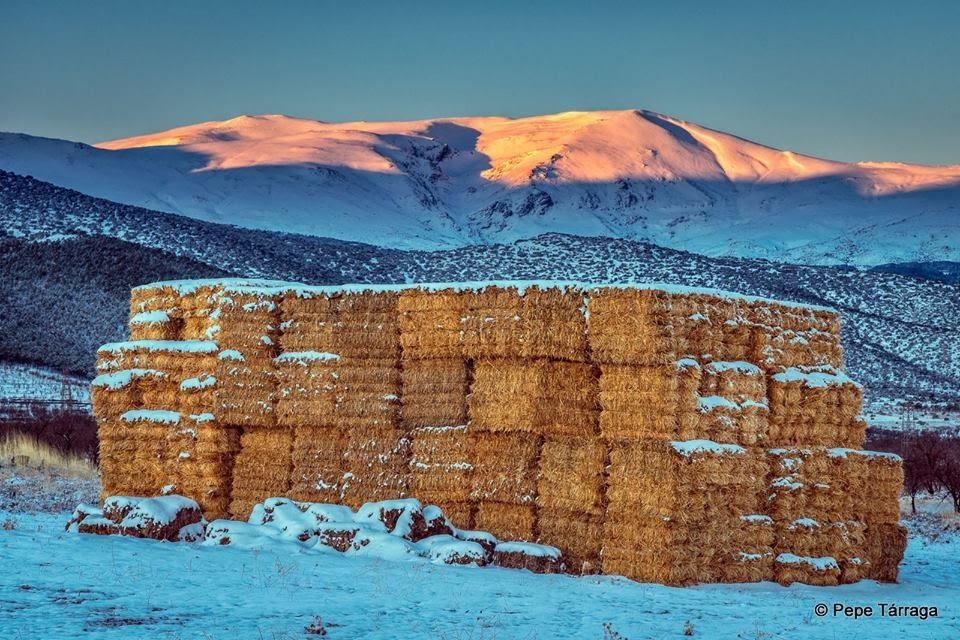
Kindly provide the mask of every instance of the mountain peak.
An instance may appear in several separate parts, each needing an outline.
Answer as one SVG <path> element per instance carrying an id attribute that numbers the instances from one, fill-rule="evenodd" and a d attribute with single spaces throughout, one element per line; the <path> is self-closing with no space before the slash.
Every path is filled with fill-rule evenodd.
<path id="1" fill-rule="evenodd" d="M 704 253 L 819 262 L 890 262 L 960 257 L 960 233 L 955 222 L 960 197 L 960 167 L 932 167 L 895 163 L 844 163 L 777 149 L 652 110 L 573 111 L 526 117 L 461 117 L 389 122 L 325 122 L 277 114 L 237 116 L 104 143 L 80 151 L 71 143 L 15 137 L 0 138 L 0 168 L 30 175 L 95 196 L 202 219 L 402 247 L 431 248 L 516 240 L 551 232 L 636 239 Z"/>

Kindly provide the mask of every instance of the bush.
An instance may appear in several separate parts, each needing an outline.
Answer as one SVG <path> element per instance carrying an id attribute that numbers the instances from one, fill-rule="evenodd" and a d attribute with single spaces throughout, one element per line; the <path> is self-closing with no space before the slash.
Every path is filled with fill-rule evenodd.
<path id="1" fill-rule="evenodd" d="M 64 412 L 45 409 L 31 411 L 31 416 L 23 420 L 0 422 L 0 441 L 14 434 L 23 434 L 66 456 L 75 456 L 96 464 L 98 457 L 98 441 L 96 420 L 89 414 L 77 412 Z"/>

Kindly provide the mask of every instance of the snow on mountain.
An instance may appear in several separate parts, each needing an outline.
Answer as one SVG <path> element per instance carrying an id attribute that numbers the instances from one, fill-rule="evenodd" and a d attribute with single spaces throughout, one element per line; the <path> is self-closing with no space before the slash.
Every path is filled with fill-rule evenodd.
<path id="1" fill-rule="evenodd" d="M 432 249 L 512 241 L 551 232 L 643 240 L 713 256 L 763 257 L 794 262 L 873 264 L 913 261 L 960 260 L 960 166 L 938 167 L 892 163 L 839 163 L 776 149 L 650 111 L 598 111 L 520 118 L 451 118 L 404 122 L 327 123 L 278 115 L 238 117 L 90 146 L 17 134 L 0 134 L 0 167 L 111 200 L 215 222 L 364 242 L 395 248 Z"/>

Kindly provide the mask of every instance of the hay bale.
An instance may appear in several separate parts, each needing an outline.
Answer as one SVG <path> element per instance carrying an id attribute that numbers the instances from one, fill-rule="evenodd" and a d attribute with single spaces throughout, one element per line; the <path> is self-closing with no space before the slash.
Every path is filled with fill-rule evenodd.
<path id="1" fill-rule="evenodd" d="M 742 361 L 716 361 L 706 364 L 703 368 L 700 390 L 700 396 L 722 396 L 736 403 L 742 403 L 746 401 L 764 402 L 766 398 L 766 378 L 764 373 L 758 366 Z"/>
<path id="2" fill-rule="evenodd" d="M 602 562 L 603 572 L 620 574 L 635 580 L 675 585 L 682 585 L 717 581 L 738 544 L 736 518 L 728 514 L 720 513 L 712 518 L 698 522 L 680 522 L 661 517 L 636 517 L 630 520 L 605 520 L 604 527 Z"/>
<path id="3" fill-rule="evenodd" d="M 737 445 L 721 444 L 703 440 L 688 441 L 661 441 L 617 442 L 611 447 L 606 496 L 608 521 L 627 522 L 642 518 L 656 518 L 669 517 L 679 522 L 698 522 L 730 514 L 759 513 L 759 498 L 765 489 L 766 461 L 760 456 Z"/>
<path id="4" fill-rule="evenodd" d="M 159 309 L 150 311 L 143 311 L 133 314 L 130 318 L 129 324 L 131 340 L 179 340 L 183 337 L 181 334 L 183 326 L 183 320 L 176 317 L 176 313 L 171 314 L 171 310 L 164 310 Z"/>
<path id="5" fill-rule="evenodd" d="M 670 319 L 670 294 L 665 291 L 655 289 L 611 288 L 590 289 L 587 305 L 587 327 L 589 344 L 593 361 L 600 364 L 617 364 L 651 366 L 668 365 L 678 359 L 676 342 Z"/>
<path id="6" fill-rule="evenodd" d="M 398 308 L 399 294 L 395 292 L 366 290 L 354 291 L 329 291 L 301 288 L 288 291 L 281 303 L 281 344 L 286 351 L 328 351 L 348 357 L 397 359 L 400 351 L 400 321 Z"/>
<path id="7" fill-rule="evenodd" d="M 240 450 L 235 459 L 232 486 L 230 511 L 232 519 L 246 520 L 253 505 L 275 495 L 284 495 L 290 488 L 292 460 L 293 430 L 251 426 L 243 429 L 240 439 Z"/>
<path id="8" fill-rule="evenodd" d="M 343 498 L 346 469 L 345 457 L 349 446 L 349 433 L 336 427 L 299 425 L 293 428 L 294 435 L 291 460 L 292 466 L 289 496 L 296 500 L 311 502 L 334 503 L 340 502 Z"/>
<path id="9" fill-rule="evenodd" d="M 536 518 L 536 507 L 528 505 L 511 504 L 488 501 L 484 501 L 477 504 L 474 514 L 474 527 L 481 530 L 490 532 L 500 540 L 519 540 L 533 542 L 536 538 L 535 528 Z"/>
<path id="10" fill-rule="evenodd" d="M 514 358 L 519 359 L 542 358 L 583 362 L 589 360 L 583 292 L 575 287 L 559 286 L 502 286 L 492 285 L 472 292 L 466 296 L 466 310 L 461 322 L 463 352 L 466 357 L 475 359 L 498 358 Z"/>
<path id="11" fill-rule="evenodd" d="M 605 507 L 604 499 L 605 471 L 607 452 L 605 445 L 598 438 L 550 437 L 543 440 L 539 458 L 539 472 L 536 496 L 538 504 L 543 508 L 599 516 L 603 514 Z"/>
<path id="12" fill-rule="evenodd" d="M 745 400 L 738 403 L 723 396 L 714 395 L 699 398 L 698 412 L 699 416 L 697 431 L 699 437 L 723 443 L 730 443 L 746 445 L 752 445 L 764 440 L 767 436 L 769 421 L 769 410 L 767 405 L 753 400 Z"/>
<path id="13" fill-rule="evenodd" d="M 898 455 L 882 452 L 866 451 L 843 448 L 834 448 L 823 451 L 830 465 L 828 482 L 836 485 L 842 494 L 838 499 L 843 501 L 850 518 L 869 523 L 898 523 L 900 513 L 899 499 L 903 486 L 903 475 L 902 460 Z"/>
<path id="14" fill-rule="evenodd" d="M 680 416 L 696 412 L 697 389 L 699 385 L 700 367 L 693 359 L 684 359 L 666 366 L 601 365 L 598 388 L 601 410 L 599 418 L 600 431 L 605 439 L 612 440 L 623 438 L 641 439 L 646 438 L 677 439 L 680 435 L 681 425 Z M 695 430 L 688 433 L 692 438 L 697 435 Z"/>
<path id="15" fill-rule="evenodd" d="M 461 321 L 466 314 L 468 293 L 451 288 L 434 291 L 429 291 L 417 288 L 404 289 L 400 294 L 397 307 L 400 317 L 400 340 L 403 356 L 410 359 L 451 358 L 463 358 Z"/>
<path id="16" fill-rule="evenodd" d="M 91 383 L 91 398 L 94 415 L 101 417 L 115 417 L 131 409 L 144 408 L 146 404 L 144 398 L 145 394 L 149 397 L 157 397 L 168 387 L 169 375 L 157 369 L 135 368 L 115 371 L 98 375 Z"/>
<path id="17" fill-rule="evenodd" d="M 538 461 L 540 453 L 541 439 L 526 432 L 498 432 L 478 431 L 471 429 L 467 431 L 468 459 L 472 466 L 470 478 L 471 484 L 470 499 L 476 501 L 490 501 L 515 504 L 531 504 L 535 502 L 537 493 Z"/>
<path id="18" fill-rule="evenodd" d="M 861 447 L 863 442 L 863 424 L 858 418 L 862 402 L 862 387 L 837 369 L 827 366 L 790 368 L 770 376 L 769 381 L 770 430 L 768 440 L 771 445 L 785 446 L 800 445 L 840 446 Z"/>
<path id="19" fill-rule="evenodd" d="M 167 432 L 164 456 L 169 475 L 177 492 L 196 501 L 208 519 L 225 517 L 229 514 L 230 494 L 232 487 L 234 458 L 240 449 L 240 431 L 236 428 L 218 424 L 211 413 L 184 415 L 178 425 Z"/>
<path id="20" fill-rule="evenodd" d="M 402 498 L 407 495 L 409 479 L 410 441 L 405 431 L 374 428 L 365 430 L 355 430 L 351 432 L 347 450 L 344 456 L 345 468 L 345 477 L 343 481 L 343 503 L 354 508 L 366 502 L 374 502 Z"/>
<path id="21" fill-rule="evenodd" d="M 437 504 L 445 510 L 454 509 L 463 526 L 469 526 L 470 516 L 471 466 L 466 426 L 448 426 L 444 427 L 419 427 L 410 433 L 411 448 L 409 493 L 425 503 Z"/>
<path id="22" fill-rule="evenodd" d="M 785 553 L 781 553 L 775 557 L 774 570 L 775 580 L 782 585 L 786 586 L 796 582 L 819 586 L 834 586 L 839 584 L 841 571 L 836 559 L 829 557 L 808 557 Z"/>
<path id="23" fill-rule="evenodd" d="M 865 558 L 869 563 L 867 577 L 882 582 L 897 582 L 899 564 L 902 560 L 907 544 L 907 529 L 898 523 L 877 523 L 868 525 L 865 532 Z"/>
<path id="24" fill-rule="evenodd" d="M 316 425 L 323 424 L 330 424 L 333 419 L 336 397 L 339 387 L 337 375 L 337 365 L 341 359 L 339 355 L 323 352 L 309 351 L 305 352 L 286 352 L 273 359 L 277 384 L 276 399 L 276 421 L 279 426 L 294 427 L 307 423 Z"/>
<path id="25" fill-rule="evenodd" d="M 407 428 L 466 424 L 469 417 L 467 397 L 472 376 L 472 365 L 465 359 L 404 359 L 401 366 L 402 391 L 401 396 L 401 416 L 403 426 Z"/>
<path id="26" fill-rule="evenodd" d="M 480 431 L 525 431 L 552 435 L 581 436 L 596 433 L 598 415 L 596 373 L 590 364 L 541 360 L 497 360 L 476 360 L 469 404 L 471 428 Z"/>
<path id="27" fill-rule="evenodd" d="M 493 564 L 500 567 L 516 569 L 524 569 L 537 573 L 561 573 L 563 566 L 563 560 L 560 550 L 548 545 L 519 542 L 500 542 L 495 547 L 493 557 Z"/>
<path id="28" fill-rule="evenodd" d="M 145 368 L 163 371 L 175 377 L 198 371 L 208 371 L 212 369 L 213 359 L 218 350 L 216 342 L 204 340 L 140 340 L 105 344 L 98 349 L 96 366 L 98 373 L 108 373 L 128 369 Z"/>
<path id="29" fill-rule="evenodd" d="M 717 578 L 718 582 L 735 583 L 744 583 L 770 581 L 774 580 L 774 556 L 771 551 L 755 552 L 737 551 L 722 564 Z"/>
<path id="30" fill-rule="evenodd" d="M 603 539 L 603 524 L 602 517 L 579 511 L 572 511 L 544 507 L 539 510 L 537 524 L 539 541 L 561 549 L 565 566 L 565 571 L 578 574 L 588 574 L 599 573 L 601 566 L 601 551 Z"/>

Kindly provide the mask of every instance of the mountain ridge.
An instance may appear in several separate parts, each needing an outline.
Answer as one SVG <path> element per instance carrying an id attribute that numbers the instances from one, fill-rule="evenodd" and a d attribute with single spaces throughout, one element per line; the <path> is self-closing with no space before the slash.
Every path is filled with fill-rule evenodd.
<path id="1" fill-rule="evenodd" d="M 799 263 L 866 265 L 960 259 L 960 167 L 883 162 L 843 163 L 778 149 L 683 120 L 645 110 L 572 112 L 523 118 L 471 117 L 389 122 L 330 123 L 279 115 L 243 116 L 91 145 L 0 133 L 0 168 L 118 202 L 210 221 L 274 231 L 289 231 L 405 249 L 441 249 L 516 241 L 551 232 L 633 239 L 712 256 L 760 257 Z"/>

